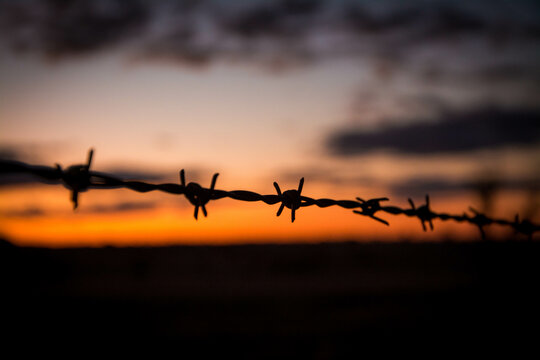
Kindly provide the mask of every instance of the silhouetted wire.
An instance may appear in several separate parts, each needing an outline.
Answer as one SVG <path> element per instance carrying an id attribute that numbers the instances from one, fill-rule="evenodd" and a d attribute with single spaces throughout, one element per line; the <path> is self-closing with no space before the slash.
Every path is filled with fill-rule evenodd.
<path id="1" fill-rule="evenodd" d="M 484 227 L 493 224 L 512 227 L 516 233 L 524 234 L 531 240 L 534 233 L 540 230 L 540 226 L 526 219 L 520 221 L 517 213 L 513 221 L 490 218 L 470 207 L 471 214 L 455 215 L 431 211 L 429 195 L 425 196 L 425 203 L 417 208 L 412 200 L 408 198 L 410 209 L 404 209 L 394 206 L 382 206 L 380 202 L 390 200 L 386 198 L 377 198 L 365 200 L 359 197 L 354 200 L 315 199 L 302 195 L 304 178 L 300 179 L 298 188 L 282 192 L 277 182 L 273 184 L 276 190 L 277 194 L 262 195 L 255 192 L 243 190 L 228 191 L 215 189 L 218 173 L 213 176 L 209 188 L 205 188 L 199 184 L 194 182 L 185 183 L 185 170 L 180 171 L 180 184 L 172 183 L 154 184 L 141 181 L 129 180 L 123 180 L 112 175 L 90 170 L 94 151 L 90 148 L 86 164 L 71 166 L 64 170 L 58 163 L 55 167 L 32 165 L 17 161 L 0 160 L 0 174 L 19 173 L 29 173 L 48 181 L 58 181 L 71 190 L 71 200 L 75 210 L 78 206 L 78 193 L 93 189 L 107 189 L 124 188 L 142 193 L 156 191 L 185 196 L 194 207 L 194 216 L 197 220 L 200 208 L 206 218 L 208 214 L 206 206 L 210 201 L 225 198 L 230 198 L 235 200 L 251 202 L 261 201 L 269 205 L 281 203 L 276 216 L 280 216 L 285 207 L 291 210 L 291 222 L 295 221 L 296 211 L 302 207 L 315 206 L 322 208 L 337 206 L 347 209 L 361 209 L 352 211 L 356 214 L 369 217 L 388 226 L 389 222 L 375 215 L 379 213 L 385 213 L 419 218 L 423 231 L 427 231 L 426 223 L 433 230 L 433 219 L 439 219 L 445 221 L 451 220 L 459 223 L 466 222 L 476 226 L 480 232 L 482 239 L 486 239 Z"/>

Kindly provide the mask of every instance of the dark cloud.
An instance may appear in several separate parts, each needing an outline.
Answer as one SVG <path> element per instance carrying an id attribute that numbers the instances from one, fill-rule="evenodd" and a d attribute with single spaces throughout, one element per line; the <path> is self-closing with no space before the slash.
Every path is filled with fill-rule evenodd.
<path id="1" fill-rule="evenodd" d="M 89 213 L 109 213 L 126 212 L 142 210 L 152 209 L 157 207 L 157 203 L 153 202 L 121 202 L 121 203 L 109 205 L 96 205 L 85 207 L 80 212 Z"/>
<path id="2" fill-rule="evenodd" d="M 303 176 L 307 183 L 320 183 L 329 184 L 337 186 L 370 186 L 375 185 L 379 182 L 375 178 L 363 175 L 346 175 L 336 169 L 318 166 L 316 167 L 309 167 L 298 170 L 290 170 L 282 171 L 279 176 L 280 181 L 281 181 L 293 184 L 299 181 Z"/>
<path id="3" fill-rule="evenodd" d="M 8 32 L 8 37 L 13 47 L 19 50 L 38 51 L 51 58 L 62 58 L 68 56 L 89 54 L 131 39 L 143 31 L 149 18 L 149 10 L 141 1 L 101 0 L 35 0 L 22 2 L 14 1 L 5 1 L 1 3 L 0 29 Z"/>
<path id="4" fill-rule="evenodd" d="M 477 34 L 486 31 L 493 31 L 492 27 L 494 24 L 487 18 L 478 13 L 475 13 L 454 7 L 444 6 L 424 15 L 426 24 L 425 27 L 426 31 L 422 34 L 426 39 L 449 38 L 462 35 L 471 34 Z"/>
<path id="5" fill-rule="evenodd" d="M 531 192 L 540 190 L 540 178 L 500 179 L 495 178 L 491 179 L 448 180 L 437 177 L 431 177 L 427 178 L 415 178 L 392 184 L 389 185 L 390 192 L 395 196 L 402 197 L 422 197 L 426 194 L 446 193 L 451 194 L 467 191 L 469 192 L 480 193 L 488 190 L 492 192 L 500 190 L 525 191 Z"/>
<path id="6" fill-rule="evenodd" d="M 212 1 L 183 1 L 51 0 L 4 1 L 0 2 L 0 28 L 3 37 L 13 48 L 38 52 L 55 59 L 92 53 L 114 47 L 126 47 L 132 55 L 144 58 L 164 59 L 190 65 L 205 65 L 217 60 L 235 60 L 254 61 L 265 64 L 276 58 L 285 62 L 312 61 L 339 56 L 378 57 L 383 54 L 401 57 L 410 57 L 415 47 L 466 39 L 482 40 L 485 46 L 525 43 L 537 49 L 535 42 L 540 39 L 540 5 L 525 1 L 515 1 L 511 6 L 498 2 L 485 1 L 469 5 L 465 2 L 442 0 L 426 3 L 422 1 L 394 2 L 362 1 L 259 0 L 246 2 Z M 504 50 L 499 46 L 497 54 Z M 454 54 L 461 57 L 467 54 Z"/>
<path id="7" fill-rule="evenodd" d="M 2 174 L 0 177 L 0 187 L 15 186 L 22 186 L 40 184 L 59 184 L 62 182 L 55 180 L 49 180 L 32 174 L 26 173 L 14 173 L 12 174 Z"/>
<path id="8" fill-rule="evenodd" d="M 488 107 L 474 110 L 461 112 L 446 112 L 434 121 L 421 121 L 400 125 L 382 127 L 372 131 L 349 129 L 340 130 L 330 136 L 327 141 L 327 148 L 331 154 L 341 156 L 356 155 L 378 150 L 389 150 L 405 154 L 431 154 L 465 152 L 483 149 L 490 149 L 508 146 L 532 145 L 540 143 L 540 111 L 524 109 L 504 109 L 492 107 Z"/>
<path id="9" fill-rule="evenodd" d="M 398 9 L 380 14 L 375 14 L 364 7 L 354 3 L 350 3 L 346 8 L 343 15 L 344 21 L 344 25 L 351 30 L 360 34 L 381 35 L 392 31 L 405 29 L 413 25 L 422 19 L 422 15 L 417 9 L 411 8 Z"/>
<path id="10" fill-rule="evenodd" d="M 5 217 L 18 217 L 27 218 L 43 216 L 47 213 L 42 209 L 38 207 L 35 207 L 31 206 L 23 209 L 17 209 L 5 210 L 0 213 L 0 216 Z"/>
<path id="11" fill-rule="evenodd" d="M 3 161 L 7 164 L 11 163 L 24 162 L 34 163 L 43 161 L 43 154 L 46 154 L 55 149 L 62 148 L 62 144 L 52 143 L 46 144 L 35 143 L 33 144 L 26 144 L 18 145 L 12 144 L 0 146 L 0 161 Z M 51 184 L 59 184 L 59 181 L 45 179 L 29 173 L 11 173 L 6 171 L 0 175 L 0 187 L 5 186 L 14 186 L 40 183 Z"/>
<path id="12" fill-rule="evenodd" d="M 82 207 L 79 211 L 80 213 L 95 214 L 104 214 L 135 211 L 153 209 L 159 205 L 154 202 L 146 202 L 123 202 L 115 204 L 104 204 Z M 22 209 L 7 209 L 0 212 L 0 216 L 5 217 L 11 217 L 26 218 L 37 217 L 54 214 L 55 211 L 47 211 L 40 207 L 34 206 L 30 206 Z"/>
<path id="13" fill-rule="evenodd" d="M 260 2 L 259 4 L 248 6 L 244 10 L 230 14 L 222 20 L 223 26 L 226 30 L 232 34 L 247 38 L 251 38 L 264 36 L 277 37 L 295 37 L 305 32 L 310 30 L 310 26 L 316 25 L 314 22 L 314 17 L 321 8 L 321 2 L 313 0 L 287 0 L 283 1 Z"/>
<path id="14" fill-rule="evenodd" d="M 5 160 L 20 161 L 24 157 L 19 150 L 19 149 L 12 147 L 7 147 L 4 146 L 0 147 L 0 160 Z"/>
<path id="15" fill-rule="evenodd" d="M 44 157 L 49 154 L 61 150 L 66 150 L 66 144 L 59 142 L 49 141 L 47 142 L 38 142 L 14 143 L 5 143 L 0 145 L 0 160 L 36 162 L 43 161 Z"/>
<path id="16" fill-rule="evenodd" d="M 525 67 L 519 64 L 513 63 L 506 63 L 498 65 L 488 66 L 478 70 L 476 73 L 467 74 L 467 76 L 471 77 L 475 80 L 490 82 L 510 81 L 518 79 L 523 80 L 528 78 L 536 82 L 540 83 L 540 67 Z"/>
<path id="17" fill-rule="evenodd" d="M 428 4 L 420 4 L 413 2 L 408 2 L 400 6 L 396 5 L 387 7 L 384 11 L 372 11 L 363 4 L 352 2 L 347 5 L 344 12 L 344 24 L 351 29 L 361 34 L 380 35 L 395 31 L 406 31 L 410 40 L 418 41 L 422 40 L 449 39 L 459 35 L 476 34 L 484 32 L 495 33 L 496 21 L 483 11 L 474 11 L 470 9 L 466 9 L 459 3 L 447 3 L 438 1 Z"/>

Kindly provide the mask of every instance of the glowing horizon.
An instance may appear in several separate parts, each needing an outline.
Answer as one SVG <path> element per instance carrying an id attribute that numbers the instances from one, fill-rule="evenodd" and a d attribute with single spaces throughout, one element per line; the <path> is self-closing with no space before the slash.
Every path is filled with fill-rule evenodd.
<path id="1" fill-rule="evenodd" d="M 440 221 L 435 221 L 435 231 L 423 232 L 417 219 L 387 214 L 380 215 L 391 224 L 386 226 L 371 219 L 354 214 L 349 210 L 336 207 L 325 208 L 309 207 L 298 209 L 295 223 L 290 223 L 290 215 L 286 208 L 281 217 L 274 216 L 279 205 L 271 206 L 258 202 L 241 202 L 231 199 L 212 200 L 207 206 L 209 214 L 207 218 L 200 214 L 199 220 L 193 219 L 193 208 L 184 197 L 156 192 L 142 194 L 123 189 L 92 190 L 80 194 L 80 208 L 73 212 L 69 199 L 69 191 L 60 185 L 29 185 L 0 191 L 3 201 L 0 211 L 3 215 L 0 221 L 4 236 L 18 245 L 50 247 L 95 246 L 154 246 L 180 244 L 240 244 L 244 243 L 321 242 L 350 240 L 363 241 L 430 241 L 443 239 L 468 240 L 480 238 L 478 231 L 474 225 Z M 462 195 L 457 197 L 432 198 L 432 205 L 435 211 L 443 210 L 449 213 L 459 214 L 467 209 L 464 205 L 471 197 Z M 491 239 L 503 238 L 512 234 L 510 229 L 493 226 L 486 230 Z M 525 201 L 514 193 L 505 193 L 501 198 L 515 208 Z M 306 183 L 306 191 L 318 193 L 316 186 Z M 512 213 L 499 211 L 498 215 L 511 219 Z M 14 203 L 18 203 L 19 210 L 8 214 Z M 398 203 L 390 201 L 392 205 L 406 206 L 405 200 Z M 119 210 L 117 204 L 130 204 Z"/>

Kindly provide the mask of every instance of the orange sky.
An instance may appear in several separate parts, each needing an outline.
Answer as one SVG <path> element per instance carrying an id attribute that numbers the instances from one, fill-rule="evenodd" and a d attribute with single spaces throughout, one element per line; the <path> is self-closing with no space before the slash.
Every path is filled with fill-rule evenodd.
<path id="1" fill-rule="evenodd" d="M 534 3 L 518 2 L 512 6 L 487 2 L 474 6 L 456 1 L 408 2 L 404 10 L 399 3 L 370 1 L 356 3 L 360 11 L 351 12 L 344 2 L 332 2 L 300 13 L 278 2 L 239 2 L 231 9 L 217 1 L 185 13 L 162 2 L 145 2 L 146 17 L 129 19 L 135 12 L 122 13 L 129 21 L 111 23 L 109 38 L 88 19 L 110 20 L 107 8 L 97 7 L 89 18 L 82 8 L 57 13 L 52 3 L 37 1 L 43 8 L 24 3 L 6 10 L 5 36 L 0 37 L 0 156 L 35 164 L 67 166 L 84 162 L 89 148 L 95 148 L 93 171 L 136 173 L 135 180 L 156 175 L 150 182 L 178 182 L 178 171 L 185 167 L 188 179 L 208 187 L 213 172 L 221 173 L 216 188 L 274 194 L 273 181 L 278 181 L 283 190 L 297 187 L 299 177 L 305 177 L 305 196 L 340 199 L 390 197 L 390 204 L 408 208 L 407 196 L 421 204 L 427 185 L 436 184 L 430 192 L 433 210 L 461 214 L 471 206 L 483 210 L 476 182 L 486 180 L 499 184 L 489 214 L 511 219 L 518 213 L 539 218 L 537 181 L 540 173 L 540 143 L 530 135 L 538 116 L 538 45 L 533 36 L 524 36 L 538 23 Z M 72 212 L 68 192 L 63 186 L 0 184 L 0 235 L 19 244 L 47 246 L 164 244 L 169 243 L 229 243 L 271 241 L 323 241 L 335 239 L 392 240 L 410 237 L 422 241 L 453 235 L 459 238 L 478 237 L 477 229 L 467 224 L 435 223 L 435 233 L 423 233 L 417 219 L 385 214 L 389 227 L 339 208 L 301 208 L 293 225 L 286 210 L 279 219 L 274 206 L 225 199 L 208 203 L 209 217 L 195 221 L 186 198 L 160 193 L 137 194 L 126 190 L 94 190 L 81 195 L 79 210 Z M 415 138 L 415 124 L 442 128 L 438 138 Z M 250 8 L 276 11 L 275 24 L 252 19 Z M 468 114 L 484 114 L 502 116 L 498 129 L 491 128 L 491 118 L 471 120 Z M 351 147 L 343 139 L 352 133 L 373 142 L 365 149 L 361 140 Z M 507 17 L 508 38 L 500 36 L 500 20 Z M 447 135 L 443 129 L 452 128 L 455 114 L 460 132 Z M 506 236 L 508 230 L 493 226 L 492 237 Z M 451 17 L 461 15 L 482 25 L 478 27 Z M 527 126 L 512 127 L 517 119 Z M 333 148 L 329 140 L 342 139 Z M 415 142 L 425 141 L 426 151 Z M 462 147 L 462 136 L 469 147 Z"/>

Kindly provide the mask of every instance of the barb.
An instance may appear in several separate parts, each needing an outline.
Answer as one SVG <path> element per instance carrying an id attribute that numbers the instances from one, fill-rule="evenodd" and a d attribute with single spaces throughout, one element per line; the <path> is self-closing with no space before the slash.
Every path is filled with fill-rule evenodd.
<path id="1" fill-rule="evenodd" d="M 183 168 L 180 172 L 180 177 L 181 185 L 184 189 L 184 194 L 191 204 L 195 206 L 194 215 L 195 219 L 198 219 L 198 215 L 199 207 L 201 208 L 205 217 L 208 215 L 205 205 L 211 200 L 216 182 L 219 175 L 218 173 L 214 174 L 211 184 L 210 188 L 206 189 L 201 186 L 197 183 L 191 182 L 186 186 L 185 181 L 185 173 Z"/>
<path id="2" fill-rule="evenodd" d="M 273 183 L 281 202 L 281 204 L 276 215 L 279 217 L 283 211 L 284 207 L 291 209 L 291 222 L 295 222 L 295 211 L 302 206 L 302 200 L 301 193 L 303 186 L 304 182 L 304 178 L 301 178 L 299 183 L 298 190 L 288 190 L 283 193 L 282 194 L 279 186 L 277 182 Z"/>
<path id="3" fill-rule="evenodd" d="M 71 201 L 73 202 L 73 206 L 74 210 L 78 208 L 78 196 L 80 192 L 87 191 L 91 183 L 90 178 L 91 176 L 89 171 L 91 164 L 93 156 L 93 149 L 90 149 L 88 154 L 87 163 L 83 165 L 74 165 L 67 168 L 67 170 L 63 171 L 61 166 L 57 162 L 56 167 L 64 184 L 67 188 L 71 190 Z"/>
<path id="4" fill-rule="evenodd" d="M 354 213 L 370 217 L 377 221 L 378 221 L 388 226 L 390 225 L 387 221 L 377 217 L 375 215 L 376 212 L 383 210 L 379 203 L 382 201 L 388 201 L 388 198 L 379 198 L 371 199 L 366 201 L 361 198 L 357 197 L 356 199 L 360 201 L 360 205 L 362 210 L 363 211 L 353 210 Z"/>
<path id="5" fill-rule="evenodd" d="M 514 222 L 510 224 L 515 230 L 516 233 L 521 233 L 527 236 L 530 242 L 532 240 L 532 236 L 536 231 L 540 231 L 540 226 L 534 224 L 528 220 L 519 221 L 519 216 L 520 215 L 516 214 Z"/>
<path id="6" fill-rule="evenodd" d="M 90 189 L 109 189 L 124 188 L 143 193 L 154 191 L 160 191 L 171 194 L 182 195 L 194 206 L 194 216 L 197 220 L 200 208 L 205 217 L 209 215 L 206 206 L 211 200 L 218 200 L 224 198 L 229 198 L 240 201 L 252 202 L 259 201 L 269 205 L 280 203 L 276 216 L 280 216 L 285 208 L 291 209 L 291 222 L 295 221 L 296 213 L 301 207 L 314 206 L 321 208 L 332 206 L 338 206 L 345 209 L 353 209 L 353 213 L 371 218 L 389 227 L 389 222 L 377 216 L 379 212 L 418 218 L 424 231 L 427 231 L 426 222 L 433 232 L 433 219 L 439 219 L 445 222 L 449 220 L 461 223 L 466 222 L 478 227 L 482 239 L 486 240 L 485 226 L 496 224 L 513 228 L 515 232 L 527 236 L 530 241 L 534 234 L 540 230 L 540 225 L 532 223 L 529 219 L 521 220 L 517 214 L 513 221 L 490 218 L 470 207 L 473 216 L 438 213 L 431 210 L 429 195 L 425 197 L 425 203 L 417 208 L 412 199 L 408 199 L 410 205 L 410 209 L 404 209 L 394 206 L 382 206 L 381 202 L 390 200 L 385 197 L 365 200 L 359 197 L 354 200 L 315 199 L 302 195 L 304 178 L 301 178 L 297 189 L 292 189 L 282 192 L 277 182 L 273 183 L 277 194 L 262 195 L 252 191 L 240 190 L 227 191 L 215 189 L 218 173 L 214 174 L 208 189 L 195 182 L 190 182 L 186 185 L 184 168 L 179 172 L 180 184 L 169 183 L 155 184 L 133 180 L 124 180 L 105 173 L 90 170 L 93 158 L 94 150 L 90 148 L 86 163 L 70 166 L 65 170 L 58 164 L 54 167 L 27 164 L 22 162 L 5 160 L 0 160 L 0 174 L 19 173 L 25 173 L 32 174 L 45 180 L 60 182 L 71 191 L 71 200 L 75 211 L 79 204 L 79 194 Z"/>
<path id="7" fill-rule="evenodd" d="M 416 210 L 413 200 L 409 198 L 408 200 L 410 204 L 412 209 L 407 213 L 410 216 L 416 216 L 420 220 L 423 230 L 426 231 L 425 223 L 427 222 L 429 225 L 431 230 L 433 231 L 433 226 L 432 219 L 437 218 L 436 214 L 432 212 L 430 208 L 429 195 L 426 195 L 425 200 L 426 198 L 426 204 L 421 206 Z"/>
<path id="8" fill-rule="evenodd" d="M 485 234 L 484 227 L 493 223 L 494 221 L 478 211 L 471 207 L 469 207 L 470 211 L 474 213 L 474 217 L 470 218 L 468 218 L 470 223 L 471 223 L 477 226 L 480 232 L 481 236 L 483 240 L 486 240 L 486 236 Z"/>

